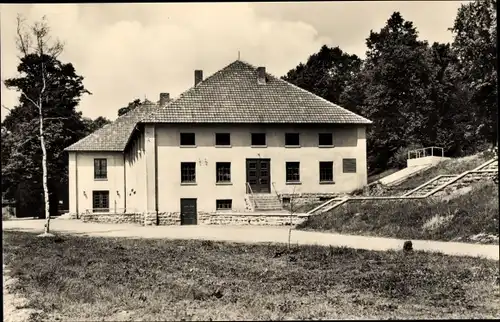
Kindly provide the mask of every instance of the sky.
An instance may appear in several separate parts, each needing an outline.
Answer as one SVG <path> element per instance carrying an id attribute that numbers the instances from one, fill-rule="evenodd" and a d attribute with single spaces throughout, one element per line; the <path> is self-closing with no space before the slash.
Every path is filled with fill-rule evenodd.
<path id="1" fill-rule="evenodd" d="M 240 58 L 256 66 L 265 66 L 268 72 L 279 77 L 319 50 L 322 45 L 338 46 L 344 51 L 364 57 L 367 48 L 365 42 L 371 30 L 379 32 L 394 11 L 399 11 L 405 19 L 413 22 L 419 33 L 419 37 L 430 42 L 452 42 L 452 33 L 448 30 L 453 24 L 458 8 L 468 1 L 397 1 L 305 2 L 279 3 L 217 3 L 39 4 L 0 4 L 1 105 L 15 107 L 20 93 L 6 89 L 3 80 L 17 75 L 18 53 L 16 49 L 16 16 L 21 13 L 31 24 L 45 15 L 51 28 L 51 36 L 65 42 L 64 51 L 59 58 L 63 63 L 71 62 L 79 75 L 84 77 L 84 86 L 93 94 L 83 96 L 77 109 L 87 117 L 104 116 L 112 120 L 116 119 L 118 109 L 137 98 L 158 101 L 160 92 L 168 92 L 173 99 L 194 85 L 194 69 L 202 69 L 205 78 L 236 60 L 240 51 Z M 8 111 L 2 107 L 2 121 Z"/>

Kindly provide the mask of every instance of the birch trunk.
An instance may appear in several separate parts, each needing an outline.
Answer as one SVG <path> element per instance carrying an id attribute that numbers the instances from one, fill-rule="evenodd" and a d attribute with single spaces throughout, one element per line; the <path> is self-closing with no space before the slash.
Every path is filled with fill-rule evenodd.
<path id="1" fill-rule="evenodd" d="M 40 138 L 40 142 L 42 150 L 42 164 L 43 186 L 44 194 L 45 216 L 46 220 L 44 232 L 45 234 L 49 234 L 50 230 L 50 218 L 49 201 L 49 197 L 47 181 L 47 157 L 44 138 L 43 121 L 42 109 L 40 104 L 39 108 Z"/>

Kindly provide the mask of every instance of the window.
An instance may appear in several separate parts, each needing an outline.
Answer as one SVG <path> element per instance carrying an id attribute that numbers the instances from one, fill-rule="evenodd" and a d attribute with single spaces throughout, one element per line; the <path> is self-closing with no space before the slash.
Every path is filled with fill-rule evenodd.
<path id="1" fill-rule="evenodd" d="M 216 182 L 219 183 L 226 183 L 231 182 L 231 171 L 230 166 L 231 166 L 230 162 L 217 162 L 216 165 Z"/>
<path id="2" fill-rule="evenodd" d="M 195 144 L 195 133 L 180 133 L 180 145 L 183 146 L 194 146 Z"/>
<path id="3" fill-rule="evenodd" d="M 286 182 L 300 182 L 300 163 L 298 162 L 286 162 Z"/>
<path id="4" fill-rule="evenodd" d="M 321 146 L 332 146 L 333 144 L 333 140 L 332 133 L 319 133 L 318 136 L 318 145 Z"/>
<path id="5" fill-rule="evenodd" d="M 345 158 L 347 159 L 343 159 L 343 172 L 346 173 L 356 173 L 356 159 L 354 158 Z"/>
<path id="6" fill-rule="evenodd" d="M 219 210 L 231 210 L 232 208 L 232 200 L 230 199 L 223 199 L 219 200 L 216 200 L 216 209 Z"/>
<path id="7" fill-rule="evenodd" d="M 94 159 L 94 178 L 97 179 L 107 179 L 107 159 Z"/>
<path id="8" fill-rule="evenodd" d="M 195 183 L 196 181 L 196 163 L 194 162 L 182 162 L 181 165 L 181 183 Z"/>
<path id="9" fill-rule="evenodd" d="M 320 182 L 333 182 L 333 162 L 320 162 L 319 165 L 319 176 Z"/>
<path id="10" fill-rule="evenodd" d="M 285 133 L 285 146 L 300 146 L 300 138 L 299 133 Z"/>
<path id="11" fill-rule="evenodd" d="M 252 133 L 251 136 L 251 145 L 256 146 L 265 146 L 266 144 L 266 134 L 264 133 Z"/>
<path id="12" fill-rule="evenodd" d="M 227 146 L 231 145 L 230 137 L 230 133 L 216 133 L 215 136 L 215 145 L 218 146 Z"/>
<path id="13" fill-rule="evenodd" d="M 93 212 L 109 212 L 109 191 L 93 191 Z"/>

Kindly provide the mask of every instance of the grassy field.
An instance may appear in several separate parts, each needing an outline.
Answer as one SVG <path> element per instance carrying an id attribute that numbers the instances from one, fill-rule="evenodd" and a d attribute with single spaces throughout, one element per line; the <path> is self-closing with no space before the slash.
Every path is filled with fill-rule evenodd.
<path id="1" fill-rule="evenodd" d="M 142 240 L 82 237 L 64 235 L 57 239 L 39 238 L 27 232 L 3 232 L 4 262 L 10 270 L 10 275 L 19 280 L 13 290 L 28 298 L 30 307 L 44 311 L 35 320 L 65 321 L 112 320 L 154 321 L 165 320 L 256 320 L 378 318 L 492 318 L 500 314 L 500 297 L 498 291 L 498 262 L 475 258 L 464 258 L 418 252 L 379 252 L 315 246 L 293 247 L 291 261 L 286 255 L 277 256 L 285 247 L 276 245 L 244 245 L 203 241 Z"/>
<path id="2" fill-rule="evenodd" d="M 476 184 L 470 192 L 450 200 L 445 200 L 438 198 L 429 198 L 418 200 L 374 200 L 350 202 L 329 212 L 311 217 L 305 222 L 297 227 L 299 229 L 325 231 L 352 234 L 389 237 L 408 239 L 420 239 L 465 241 L 492 244 L 498 244 L 499 226 L 499 213 L 498 186 L 492 182 Z M 496 236 L 496 239 L 478 236 L 478 234 Z"/>

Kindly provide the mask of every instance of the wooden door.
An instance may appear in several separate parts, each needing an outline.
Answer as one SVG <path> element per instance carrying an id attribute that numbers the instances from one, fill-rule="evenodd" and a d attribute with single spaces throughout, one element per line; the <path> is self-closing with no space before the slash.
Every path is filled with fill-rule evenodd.
<path id="1" fill-rule="evenodd" d="M 196 225 L 197 223 L 197 199 L 187 198 L 183 199 L 180 199 L 181 207 L 181 225 Z"/>
<path id="2" fill-rule="evenodd" d="M 247 159 L 246 169 L 247 171 L 247 181 L 251 188 L 253 193 L 271 193 L 270 184 L 270 159 Z"/>

